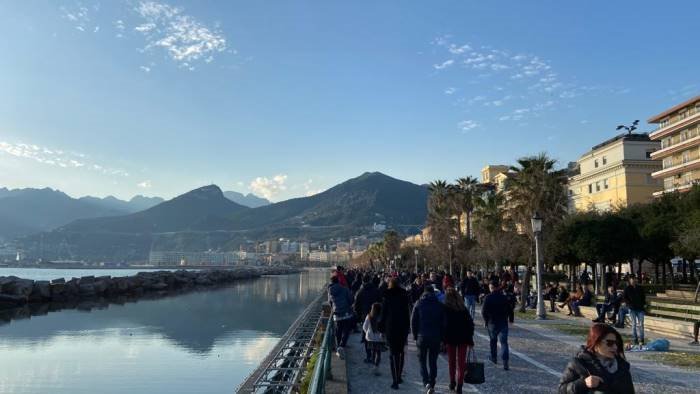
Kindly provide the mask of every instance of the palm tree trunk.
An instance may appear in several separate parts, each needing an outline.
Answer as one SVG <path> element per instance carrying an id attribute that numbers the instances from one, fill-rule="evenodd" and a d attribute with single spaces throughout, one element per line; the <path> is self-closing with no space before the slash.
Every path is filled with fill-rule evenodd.
<path id="1" fill-rule="evenodd" d="M 531 269 L 531 264 L 528 264 L 525 274 L 525 278 L 523 280 L 523 285 L 521 291 L 521 304 L 519 310 L 520 312 L 524 313 L 526 310 L 528 296 L 530 295 Z"/>

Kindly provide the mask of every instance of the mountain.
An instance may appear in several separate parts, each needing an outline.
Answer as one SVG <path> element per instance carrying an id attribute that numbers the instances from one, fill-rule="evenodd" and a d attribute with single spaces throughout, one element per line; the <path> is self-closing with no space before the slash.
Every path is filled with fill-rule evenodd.
<path id="1" fill-rule="evenodd" d="M 344 226 L 353 228 L 370 226 L 374 223 L 382 221 L 392 226 L 412 225 L 419 226 L 423 224 L 427 215 L 427 204 L 428 192 L 426 187 L 393 178 L 378 172 L 369 172 L 338 185 L 324 192 L 308 197 L 292 199 L 262 207 L 240 212 L 230 217 L 230 230 L 293 227 Z"/>
<path id="2" fill-rule="evenodd" d="M 32 256 L 50 259 L 83 259 L 93 261 L 146 261 L 150 251 L 180 251 L 235 250 L 241 244 L 251 240 L 263 240 L 283 237 L 312 240 L 321 240 L 369 233 L 374 223 L 381 222 L 402 231 L 411 232 L 423 226 L 426 220 L 428 192 L 426 187 L 393 178 L 377 172 L 363 174 L 313 196 L 298 198 L 254 208 L 249 208 L 227 199 L 219 187 L 212 185 L 199 188 L 140 212 L 119 216 L 77 220 L 53 231 L 26 237 L 22 241 L 22 248 Z"/>
<path id="3" fill-rule="evenodd" d="M 129 201 L 125 201 L 112 196 L 109 196 L 102 198 L 87 196 L 79 198 L 79 199 L 104 208 L 122 211 L 125 213 L 132 213 L 144 210 L 152 207 L 164 201 L 164 199 L 157 197 L 147 197 L 140 195 L 132 197 Z"/>
<path id="4" fill-rule="evenodd" d="M 35 232 L 48 231 L 78 219 L 116 215 L 124 215 L 125 211 L 94 204 L 90 202 L 73 198 L 60 191 L 48 188 L 40 189 L 14 189 L 10 190 L 3 188 L 0 191 L 0 238 L 10 238 Z"/>
<path id="5" fill-rule="evenodd" d="M 189 192 L 145 210 L 127 215 L 111 217 L 78 220 L 63 227 L 59 230 L 64 232 L 113 233 L 124 233 L 137 234 L 185 231 L 195 228 L 205 228 L 209 230 L 217 230 L 217 218 L 226 216 L 250 209 L 225 198 L 220 188 L 214 185 L 209 185 Z"/>
<path id="6" fill-rule="evenodd" d="M 230 200 L 237 203 L 251 208 L 255 208 L 271 204 L 270 200 L 256 196 L 251 193 L 245 195 L 241 193 L 233 191 L 225 191 L 224 196 Z"/>

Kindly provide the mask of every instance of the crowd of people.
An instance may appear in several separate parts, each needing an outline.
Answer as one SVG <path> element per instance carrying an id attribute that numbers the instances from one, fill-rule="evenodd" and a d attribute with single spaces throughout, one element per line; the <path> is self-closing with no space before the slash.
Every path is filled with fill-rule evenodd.
<path id="1" fill-rule="evenodd" d="M 333 272 L 328 290 L 329 301 L 332 305 L 338 357 L 344 358 L 349 336 L 354 331 L 360 333 L 365 352 L 364 362 L 370 365 L 375 375 L 381 375 L 382 352 L 388 350 L 389 365 L 392 381 L 390 388 L 396 390 L 403 381 L 406 346 L 410 336 L 415 341 L 422 381 L 428 394 L 434 392 L 437 376 L 437 360 L 440 353 L 446 353 L 448 362 L 449 390 L 461 393 L 467 370 L 468 355 L 473 351 L 477 303 L 481 305 L 481 319 L 489 335 L 489 360 L 496 366 L 499 362 L 497 351 L 500 343 L 500 359 L 504 370 L 509 371 L 509 349 L 508 342 L 509 324 L 514 322 L 516 302 L 523 296 L 517 274 L 509 270 L 484 274 L 468 271 L 463 278 L 455 278 L 443 271 L 418 274 L 406 272 L 380 272 L 368 270 L 346 270 L 338 266 Z M 617 313 L 614 320 L 619 321 L 621 308 L 617 307 L 619 297 L 639 325 L 639 334 L 634 330 L 634 338 L 644 342 L 643 323 L 644 298 L 633 278 L 622 295 L 611 286 L 605 303 L 597 305 L 599 316 L 591 327 L 587 343 L 567 367 L 561 380 L 559 393 L 611 392 L 628 393 L 634 392 L 628 363 L 625 359 L 621 336 L 613 326 L 604 324 L 605 314 L 609 312 Z M 575 292 L 568 292 L 566 288 L 553 283 L 543 292 L 550 300 L 551 308 L 566 306 L 570 315 L 581 315 L 578 307 L 592 305 L 594 298 L 586 282 L 577 286 Z M 534 306 L 533 295 L 528 295 L 526 301 Z"/>

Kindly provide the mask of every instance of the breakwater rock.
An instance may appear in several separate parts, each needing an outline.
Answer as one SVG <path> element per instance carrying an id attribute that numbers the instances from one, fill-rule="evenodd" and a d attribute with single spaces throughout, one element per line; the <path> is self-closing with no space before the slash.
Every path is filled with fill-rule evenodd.
<path id="1" fill-rule="evenodd" d="M 14 276 L 0 277 L 0 309 L 8 309 L 20 307 L 28 304 L 61 303 L 88 300 L 120 298 L 124 296 L 137 297 L 148 295 L 162 295 L 217 286 L 224 286 L 237 280 L 257 278 L 263 275 L 280 275 L 298 273 L 299 269 L 283 266 L 275 267 L 237 267 L 229 269 L 219 269 L 192 271 L 185 270 L 169 271 L 155 271 L 141 272 L 136 275 L 122 277 L 100 276 L 87 276 L 66 280 L 62 278 L 49 281 L 37 281 L 19 278 Z"/>

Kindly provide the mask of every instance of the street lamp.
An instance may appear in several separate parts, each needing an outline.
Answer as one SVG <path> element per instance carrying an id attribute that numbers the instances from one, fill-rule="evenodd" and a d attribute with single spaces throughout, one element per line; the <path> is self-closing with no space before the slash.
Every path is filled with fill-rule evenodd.
<path id="1" fill-rule="evenodd" d="M 452 275 L 453 273 L 452 264 L 452 244 L 450 243 L 448 243 L 448 249 L 449 267 L 449 274 Z"/>
<path id="2" fill-rule="evenodd" d="M 415 273 L 418 274 L 418 259 L 419 253 L 418 249 L 414 249 L 415 263 Z"/>
<path id="3" fill-rule="evenodd" d="M 537 310 L 536 312 L 538 321 L 546 319 L 546 312 L 544 304 L 542 280 L 542 262 L 540 256 L 540 249 L 539 240 L 542 229 L 542 219 L 536 211 L 531 220 L 533 232 L 535 240 L 536 269 L 537 283 Z"/>

